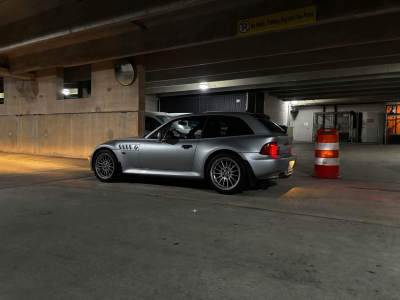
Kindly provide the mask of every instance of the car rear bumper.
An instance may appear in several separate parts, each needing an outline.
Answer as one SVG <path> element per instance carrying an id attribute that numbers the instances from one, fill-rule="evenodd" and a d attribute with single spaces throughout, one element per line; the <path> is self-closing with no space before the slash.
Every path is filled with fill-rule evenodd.
<path id="1" fill-rule="evenodd" d="M 290 168 L 290 163 L 293 162 L 292 165 L 297 160 L 297 156 L 295 154 L 291 153 L 280 155 L 273 156 L 267 155 L 262 155 L 258 153 L 241 153 L 249 163 L 254 173 L 255 177 L 259 180 L 269 179 L 286 178 L 293 174 L 293 167 Z"/>

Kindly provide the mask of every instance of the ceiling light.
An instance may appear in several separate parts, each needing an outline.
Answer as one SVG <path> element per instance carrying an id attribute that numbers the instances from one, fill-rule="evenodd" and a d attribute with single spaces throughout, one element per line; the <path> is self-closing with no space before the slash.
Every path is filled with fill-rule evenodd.
<path id="1" fill-rule="evenodd" d="M 293 105 L 297 105 L 298 103 L 298 101 L 294 100 L 295 101 L 291 101 L 292 106 Z"/>
<path id="2" fill-rule="evenodd" d="M 203 90 L 205 90 L 209 88 L 208 83 L 200 83 L 199 88 Z"/>
<path id="3" fill-rule="evenodd" d="M 70 90 L 68 89 L 64 89 L 63 88 L 62 93 L 67 96 L 70 94 Z"/>

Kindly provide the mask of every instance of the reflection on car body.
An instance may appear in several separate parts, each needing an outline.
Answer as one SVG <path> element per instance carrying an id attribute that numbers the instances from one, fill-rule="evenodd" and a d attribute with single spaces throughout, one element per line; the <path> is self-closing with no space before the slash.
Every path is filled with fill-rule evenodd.
<path id="1" fill-rule="evenodd" d="M 126 138 L 109 141 L 96 147 L 91 156 L 91 167 L 98 179 L 106 182 L 115 180 L 120 173 L 126 174 L 149 175 L 201 179 L 206 179 L 214 189 L 221 193 L 230 194 L 240 192 L 244 187 L 246 183 L 253 185 L 259 180 L 282 178 L 288 178 L 293 172 L 293 166 L 297 156 L 292 153 L 292 138 L 286 134 L 283 129 L 270 120 L 268 116 L 258 114 L 238 113 L 207 113 L 181 116 L 171 120 L 142 138 Z"/>

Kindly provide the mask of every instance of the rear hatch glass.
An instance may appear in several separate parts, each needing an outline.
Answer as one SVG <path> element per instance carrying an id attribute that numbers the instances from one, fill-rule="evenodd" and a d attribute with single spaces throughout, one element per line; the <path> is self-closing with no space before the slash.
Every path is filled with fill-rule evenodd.
<path id="1" fill-rule="evenodd" d="M 277 124 L 269 119 L 269 117 L 265 115 L 252 115 L 259 121 L 273 133 L 281 133 L 282 135 L 277 136 L 275 140 L 280 148 L 280 152 L 281 154 L 286 153 L 290 153 L 292 150 L 292 142 L 293 138 L 287 135 L 286 134 L 284 129 L 283 129 Z"/>
<path id="2" fill-rule="evenodd" d="M 281 133 L 285 134 L 285 130 L 283 129 L 277 124 L 269 119 L 269 117 L 260 115 L 252 115 L 258 120 L 272 132 L 275 133 Z"/>

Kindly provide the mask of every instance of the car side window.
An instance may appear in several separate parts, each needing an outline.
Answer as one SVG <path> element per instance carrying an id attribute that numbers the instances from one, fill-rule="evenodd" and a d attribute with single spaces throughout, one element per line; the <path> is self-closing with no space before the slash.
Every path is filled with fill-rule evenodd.
<path id="1" fill-rule="evenodd" d="M 158 121 L 151 117 L 147 117 L 146 115 L 145 120 L 145 131 L 150 131 L 150 132 L 154 130 L 161 125 Z"/>
<path id="2" fill-rule="evenodd" d="M 191 117 L 187 118 L 181 118 L 176 120 L 172 122 L 170 127 L 164 139 L 198 139 L 201 137 L 205 122 L 206 118 L 204 117 Z"/>
<path id="3" fill-rule="evenodd" d="M 235 136 L 250 135 L 254 133 L 247 123 L 243 120 L 241 118 L 229 116 L 212 116 L 208 119 L 206 127 L 204 131 L 203 138 L 227 137 L 231 136 Z"/>
<path id="4" fill-rule="evenodd" d="M 198 139 L 201 137 L 204 126 L 205 125 L 206 117 L 191 117 L 187 118 L 181 118 L 170 122 L 165 125 L 158 130 L 154 132 L 146 138 L 151 139 L 157 139 L 158 132 L 161 132 L 163 139 Z"/>

